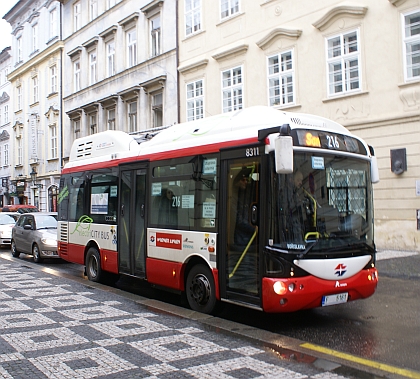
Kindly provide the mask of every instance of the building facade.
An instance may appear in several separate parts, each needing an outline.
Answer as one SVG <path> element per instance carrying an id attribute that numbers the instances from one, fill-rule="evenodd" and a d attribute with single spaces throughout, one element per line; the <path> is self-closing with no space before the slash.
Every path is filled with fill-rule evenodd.
<path id="1" fill-rule="evenodd" d="M 66 116 L 63 121 L 63 137 L 64 141 L 63 156 L 65 162 L 68 158 L 73 139 L 106 130 L 121 130 L 129 133 L 133 133 L 172 124 L 178 122 L 178 111 L 176 39 L 176 2 L 167 0 L 139 1 L 115 0 L 63 0 L 63 35 L 65 46 L 63 89 L 63 106 Z"/>
<path id="2" fill-rule="evenodd" d="M 317 114 L 339 122 L 374 146 L 379 165 L 381 181 L 375 185 L 375 212 L 376 240 L 378 248 L 420 249 L 420 176 L 420 0 L 347 1 L 327 0 L 318 1 L 304 0 L 298 3 L 290 0 L 179 0 L 179 67 L 180 121 L 191 120 L 255 105 L 268 105 L 281 110 Z"/>
<path id="3" fill-rule="evenodd" d="M 11 177 L 10 175 L 12 162 L 10 158 L 11 150 L 11 85 L 7 77 L 12 67 L 12 62 L 11 47 L 5 47 L 0 53 L 0 181 L 0 207 L 6 204 L 9 204 L 10 198 L 10 192 Z"/>
<path id="4" fill-rule="evenodd" d="M 11 164 L 11 174 L 10 204 L 33 204 L 43 211 L 56 211 L 59 181 L 61 170 L 60 152 L 61 148 L 61 82 L 62 52 L 63 46 L 60 33 L 60 22 L 61 6 L 59 2 L 54 0 L 43 1 L 21 0 L 3 17 L 11 25 L 13 38 L 12 47 L 12 66 L 8 76 L 13 94 L 10 106 L 12 115 L 12 148 L 10 156 Z"/>

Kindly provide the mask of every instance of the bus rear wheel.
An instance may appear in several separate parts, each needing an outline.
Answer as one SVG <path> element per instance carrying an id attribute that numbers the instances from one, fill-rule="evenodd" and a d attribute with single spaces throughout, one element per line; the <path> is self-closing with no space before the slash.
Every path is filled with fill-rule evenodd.
<path id="1" fill-rule="evenodd" d="M 206 266 L 201 264 L 193 267 L 188 273 L 186 285 L 186 296 L 191 309 L 199 312 L 209 314 L 214 310 L 216 303 L 215 288 L 214 279 L 211 270 Z"/>
<path id="2" fill-rule="evenodd" d="M 89 280 L 95 282 L 100 282 L 102 278 L 102 272 L 100 259 L 100 255 L 97 249 L 92 247 L 88 250 L 86 257 L 86 261 L 85 263 L 86 269 L 86 273 Z"/>

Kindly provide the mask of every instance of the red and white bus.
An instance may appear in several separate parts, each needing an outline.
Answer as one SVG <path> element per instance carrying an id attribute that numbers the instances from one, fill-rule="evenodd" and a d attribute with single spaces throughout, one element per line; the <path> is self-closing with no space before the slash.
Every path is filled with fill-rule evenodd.
<path id="1" fill-rule="evenodd" d="M 110 276 L 126 275 L 144 279 L 155 285 L 185 293 L 191 309 L 206 313 L 212 312 L 218 301 L 229 302 L 268 312 L 286 312 L 341 303 L 371 296 L 375 291 L 378 280 L 375 257 L 372 183 L 378 181 L 378 170 L 373 148 L 339 124 L 327 119 L 305 114 L 289 113 L 266 107 L 251 107 L 242 110 L 164 128 L 129 134 L 119 131 L 106 131 L 78 139 L 73 144 L 68 162 L 63 169 L 60 184 L 58 215 L 58 246 L 61 259 L 85 265 L 88 278 L 93 281 L 102 281 Z"/>

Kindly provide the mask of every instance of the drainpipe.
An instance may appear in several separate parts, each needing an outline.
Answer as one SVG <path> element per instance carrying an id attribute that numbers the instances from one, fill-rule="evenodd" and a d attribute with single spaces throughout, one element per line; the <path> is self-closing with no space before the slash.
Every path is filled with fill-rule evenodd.
<path id="1" fill-rule="evenodd" d="M 176 58 L 177 84 L 176 82 L 177 90 L 177 122 L 180 123 L 180 83 L 179 85 L 180 80 L 179 69 L 178 71 L 179 63 L 179 47 L 178 43 L 179 39 L 178 40 L 179 34 L 179 15 L 178 0 L 176 0 Z"/>

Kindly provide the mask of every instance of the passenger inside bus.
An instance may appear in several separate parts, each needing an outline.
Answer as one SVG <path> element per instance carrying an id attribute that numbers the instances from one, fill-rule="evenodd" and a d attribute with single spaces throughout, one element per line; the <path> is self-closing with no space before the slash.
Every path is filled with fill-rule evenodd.
<path id="1" fill-rule="evenodd" d="M 161 196 L 159 200 L 158 219 L 158 225 L 166 225 L 177 226 L 178 222 L 178 210 L 174 201 L 175 197 L 173 190 L 170 188 L 163 188 L 162 191 Z"/>

